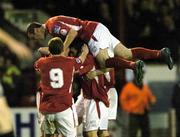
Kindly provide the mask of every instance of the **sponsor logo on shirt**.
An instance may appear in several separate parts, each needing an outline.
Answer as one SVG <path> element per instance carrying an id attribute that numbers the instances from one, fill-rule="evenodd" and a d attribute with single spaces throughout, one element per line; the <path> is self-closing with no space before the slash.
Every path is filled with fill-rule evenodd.
<path id="1" fill-rule="evenodd" d="M 61 27 L 60 27 L 56 25 L 55 24 L 53 31 L 55 34 L 59 34 Z"/>
<path id="2" fill-rule="evenodd" d="M 65 29 L 61 29 L 60 32 L 63 36 L 66 36 L 67 34 L 67 30 Z"/>

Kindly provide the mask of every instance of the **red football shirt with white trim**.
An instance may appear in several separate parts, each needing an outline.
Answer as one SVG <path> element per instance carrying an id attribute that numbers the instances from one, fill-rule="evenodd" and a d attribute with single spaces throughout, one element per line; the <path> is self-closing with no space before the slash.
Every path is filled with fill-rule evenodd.
<path id="1" fill-rule="evenodd" d="M 39 60 L 35 62 L 35 69 L 39 71 L 40 73 L 41 79 L 40 86 L 43 93 L 43 94 L 40 105 L 40 111 L 43 112 L 50 112 L 48 113 L 56 112 L 60 112 L 68 108 L 72 105 L 72 92 L 71 90 L 73 77 L 73 73 L 76 68 L 81 62 L 77 61 L 77 59 L 71 57 L 67 57 L 59 56 L 53 57 L 49 56 L 51 57 L 43 57 L 39 59 Z"/>
<path id="2" fill-rule="evenodd" d="M 86 20 L 84 21 L 80 19 L 72 17 L 66 16 L 65 16 L 59 15 L 61 16 L 56 16 L 48 19 L 45 23 L 45 26 L 49 33 L 53 36 L 66 36 L 71 28 L 77 31 L 78 33 L 77 37 L 86 42 L 90 42 L 89 41 L 92 36 L 95 29 L 98 24 L 98 22 L 92 21 L 88 21 Z"/>

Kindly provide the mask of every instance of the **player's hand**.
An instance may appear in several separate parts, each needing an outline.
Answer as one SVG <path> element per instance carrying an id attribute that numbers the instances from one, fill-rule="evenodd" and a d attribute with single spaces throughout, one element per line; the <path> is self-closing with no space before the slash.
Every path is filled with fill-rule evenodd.
<path id="1" fill-rule="evenodd" d="M 42 55 L 40 56 L 45 56 L 50 54 L 50 53 L 48 49 L 48 47 L 40 47 L 38 50 L 38 52 Z"/>
<path id="2" fill-rule="evenodd" d="M 86 74 L 87 79 L 93 80 L 91 79 L 93 79 L 97 76 L 96 71 L 91 71 Z"/>
<path id="3" fill-rule="evenodd" d="M 89 50 L 87 45 L 85 43 L 82 47 L 82 52 L 86 53 L 87 55 L 89 52 Z"/>

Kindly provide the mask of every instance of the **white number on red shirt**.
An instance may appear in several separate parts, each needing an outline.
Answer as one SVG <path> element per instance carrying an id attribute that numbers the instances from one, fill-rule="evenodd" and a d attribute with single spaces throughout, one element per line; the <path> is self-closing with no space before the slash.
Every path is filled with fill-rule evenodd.
<path id="1" fill-rule="evenodd" d="M 56 69 L 51 69 L 50 72 L 49 71 L 51 81 L 50 84 L 53 88 L 60 88 L 64 85 L 63 72 L 60 68 L 54 68 Z"/>

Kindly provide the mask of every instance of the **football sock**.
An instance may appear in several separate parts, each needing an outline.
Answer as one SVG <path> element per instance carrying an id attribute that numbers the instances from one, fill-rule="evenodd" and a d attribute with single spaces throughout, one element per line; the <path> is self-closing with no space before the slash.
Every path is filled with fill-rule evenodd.
<path id="1" fill-rule="evenodd" d="M 147 59 L 151 59 L 160 58 L 161 57 L 160 54 L 160 50 L 152 50 L 140 47 L 135 47 L 137 48 L 132 48 L 131 51 L 132 51 L 133 59 L 143 59 L 141 60 Z"/>

